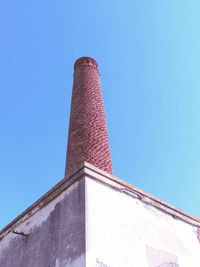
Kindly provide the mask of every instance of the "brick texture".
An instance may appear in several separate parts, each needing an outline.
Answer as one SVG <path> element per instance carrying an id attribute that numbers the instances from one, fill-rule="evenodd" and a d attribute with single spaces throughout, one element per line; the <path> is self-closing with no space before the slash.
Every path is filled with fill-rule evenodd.
<path id="1" fill-rule="evenodd" d="M 70 120 L 68 137 L 67 158 L 66 163 L 65 176 L 69 177 L 81 163 L 85 161 L 111 174 L 112 174 L 112 167 L 110 151 L 105 116 L 103 101 L 100 82 L 97 62 L 93 59 L 89 57 L 84 57 L 77 60 L 74 65 L 74 76 L 72 97 L 71 104 Z"/>

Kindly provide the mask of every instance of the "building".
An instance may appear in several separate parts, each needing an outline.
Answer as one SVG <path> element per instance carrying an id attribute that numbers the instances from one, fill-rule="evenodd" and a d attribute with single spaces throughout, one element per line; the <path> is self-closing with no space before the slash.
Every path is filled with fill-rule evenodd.
<path id="1" fill-rule="evenodd" d="M 70 119 L 65 177 L 55 186 L 35 203 L 21 214 L 0 232 L 0 267 L 107 267 L 190 267 L 200 267 L 200 220 L 121 180 L 113 176 L 109 145 L 97 63 L 93 58 L 85 57 L 77 60 L 74 66 L 74 79 Z"/>

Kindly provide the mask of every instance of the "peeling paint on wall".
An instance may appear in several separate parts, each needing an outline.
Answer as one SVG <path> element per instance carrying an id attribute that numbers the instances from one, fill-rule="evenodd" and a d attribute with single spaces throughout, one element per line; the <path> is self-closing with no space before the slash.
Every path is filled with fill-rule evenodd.
<path id="1" fill-rule="evenodd" d="M 87 266 L 92 266 L 103 267 L 107 266 L 118 267 L 124 266 L 129 267 L 133 266 L 152 267 L 200 267 L 200 247 L 197 241 L 196 227 L 180 220 L 175 219 L 170 215 L 135 198 L 129 196 L 98 182 L 86 177 L 86 249 L 87 247 L 86 260 Z M 95 261 L 98 257 L 99 262 Z"/>
<path id="2" fill-rule="evenodd" d="M 161 250 L 153 248 L 147 245 L 146 246 L 146 252 L 148 260 L 149 266 L 150 267 L 179 267 L 178 263 L 178 259 L 176 255 L 173 255 L 169 253 L 166 251 Z"/>
<path id="3" fill-rule="evenodd" d="M 124 267 L 140 266 L 145 267 L 200 267 L 200 229 L 198 225 L 189 223 L 189 221 L 179 220 L 166 212 L 151 205 L 151 201 L 147 203 L 147 200 L 143 201 L 124 193 L 104 183 L 86 176 L 84 176 L 79 180 L 76 180 L 73 185 L 67 188 L 45 202 L 45 205 L 38 205 L 36 211 L 31 213 L 27 213 L 23 220 L 19 221 L 6 232 L 0 243 L 0 267 L 41 267 L 45 266 L 52 267 Z M 30 235 L 23 236 L 11 233 L 13 229 L 18 232 L 23 232 Z"/>
<path id="4" fill-rule="evenodd" d="M 73 267 L 85 267 L 85 188 L 84 179 L 75 184 L 68 190 L 64 192 L 58 197 L 19 226 L 16 230 L 30 233 L 27 237 L 16 235 L 11 232 L 0 242 L 0 266 L 5 267 L 31 267 L 35 266 L 40 267 L 46 266 L 53 267 L 64 267 L 68 266 Z"/>
<path id="5" fill-rule="evenodd" d="M 68 263 L 61 265 L 64 267 L 86 267 L 85 262 L 85 255 L 80 255 L 82 256 L 78 257 L 77 258 L 73 260 L 68 262 Z"/>
<path id="6" fill-rule="evenodd" d="M 111 267 L 107 265 L 103 262 L 97 258 L 96 261 L 96 267 Z"/>
<path id="7" fill-rule="evenodd" d="M 60 267 L 60 263 L 59 259 L 56 259 L 55 267 Z"/>
<path id="8" fill-rule="evenodd" d="M 178 267 L 180 266 L 176 263 L 172 262 L 167 262 L 169 263 L 164 263 L 156 267 Z"/>

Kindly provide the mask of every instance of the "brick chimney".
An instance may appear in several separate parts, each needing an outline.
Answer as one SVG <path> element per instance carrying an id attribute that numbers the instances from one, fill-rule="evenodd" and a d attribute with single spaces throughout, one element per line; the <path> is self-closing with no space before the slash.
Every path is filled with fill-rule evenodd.
<path id="1" fill-rule="evenodd" d="M 77 168 L 80 164 L 85 161 L 111 174 L 112 174 L 112 167 L 110 151 L 105 116 L 104 108 L 97 62 L 93 58 L 87 57 L 82 57 L 77 60 L 74 65 L 74 73 L 73 88 L 71 104 L 70 120 L 68 138 L 67 156 L 65 173 L 65 177 L 69 177 Z"/>

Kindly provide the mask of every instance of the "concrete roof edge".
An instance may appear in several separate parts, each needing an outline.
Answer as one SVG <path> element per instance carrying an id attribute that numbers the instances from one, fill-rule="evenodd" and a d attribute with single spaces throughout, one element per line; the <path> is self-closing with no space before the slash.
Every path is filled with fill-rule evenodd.
<path id="1" fill-rule="evenodd" d="M 45 206 L 73 184 L 84 176 L 87 176 L 91 178 L 107 185 L 123 193 L 127 194 L 132 197 L 137 198 L 146 204 L 158 209 L 170 215 L 174 218 L 179 219 L 196 227 L 200 227 L 200 219 L 197 218 L 157 198 L 152 195 L 147 193 L 124 181 L 106 172 L 101 170 L 94 166 L 84 161 L 73 173 L 70 177 L 67 177 L 63 179 L 52 188 L 34 203 L 17 217 L 5 227 L 0 231 L 0 240 L 18 226 Z"/>
<path id="2" fill-rule="evenodd" d="M 180 219 L 190 224 L 200 227 L 200 219 L 189 214 L 164 201 L 163 201 L 156 197 L 122 180 L 103 171 L 86 162 L 84 164 L 85 168 L 86 166 L 86 174 L 92 178 L 98 180 L 95 175 L 90 172 L 88 173 L 87 169 L 88 170 L 89 170 L 107 178 L 107 183 L 109 186 L 109 180 L 117 184 L 118 184 L 118 186 L 115 188 L 119 190 L 119 186 L 120 184 L 120 191 L 121 191 L 133 196 L 134 195 L 138 198 L 145 203 L 153 206 L 171 215 L 175 218 Z M 112 185 L 112 187 L 116 187 L 114 186 Z M 102 179 L 101 182 L 103 182 Z M 128 191 L 125 190 L 128 189 Z M 130 193 L 132 192 L 133 194 Z"/>

